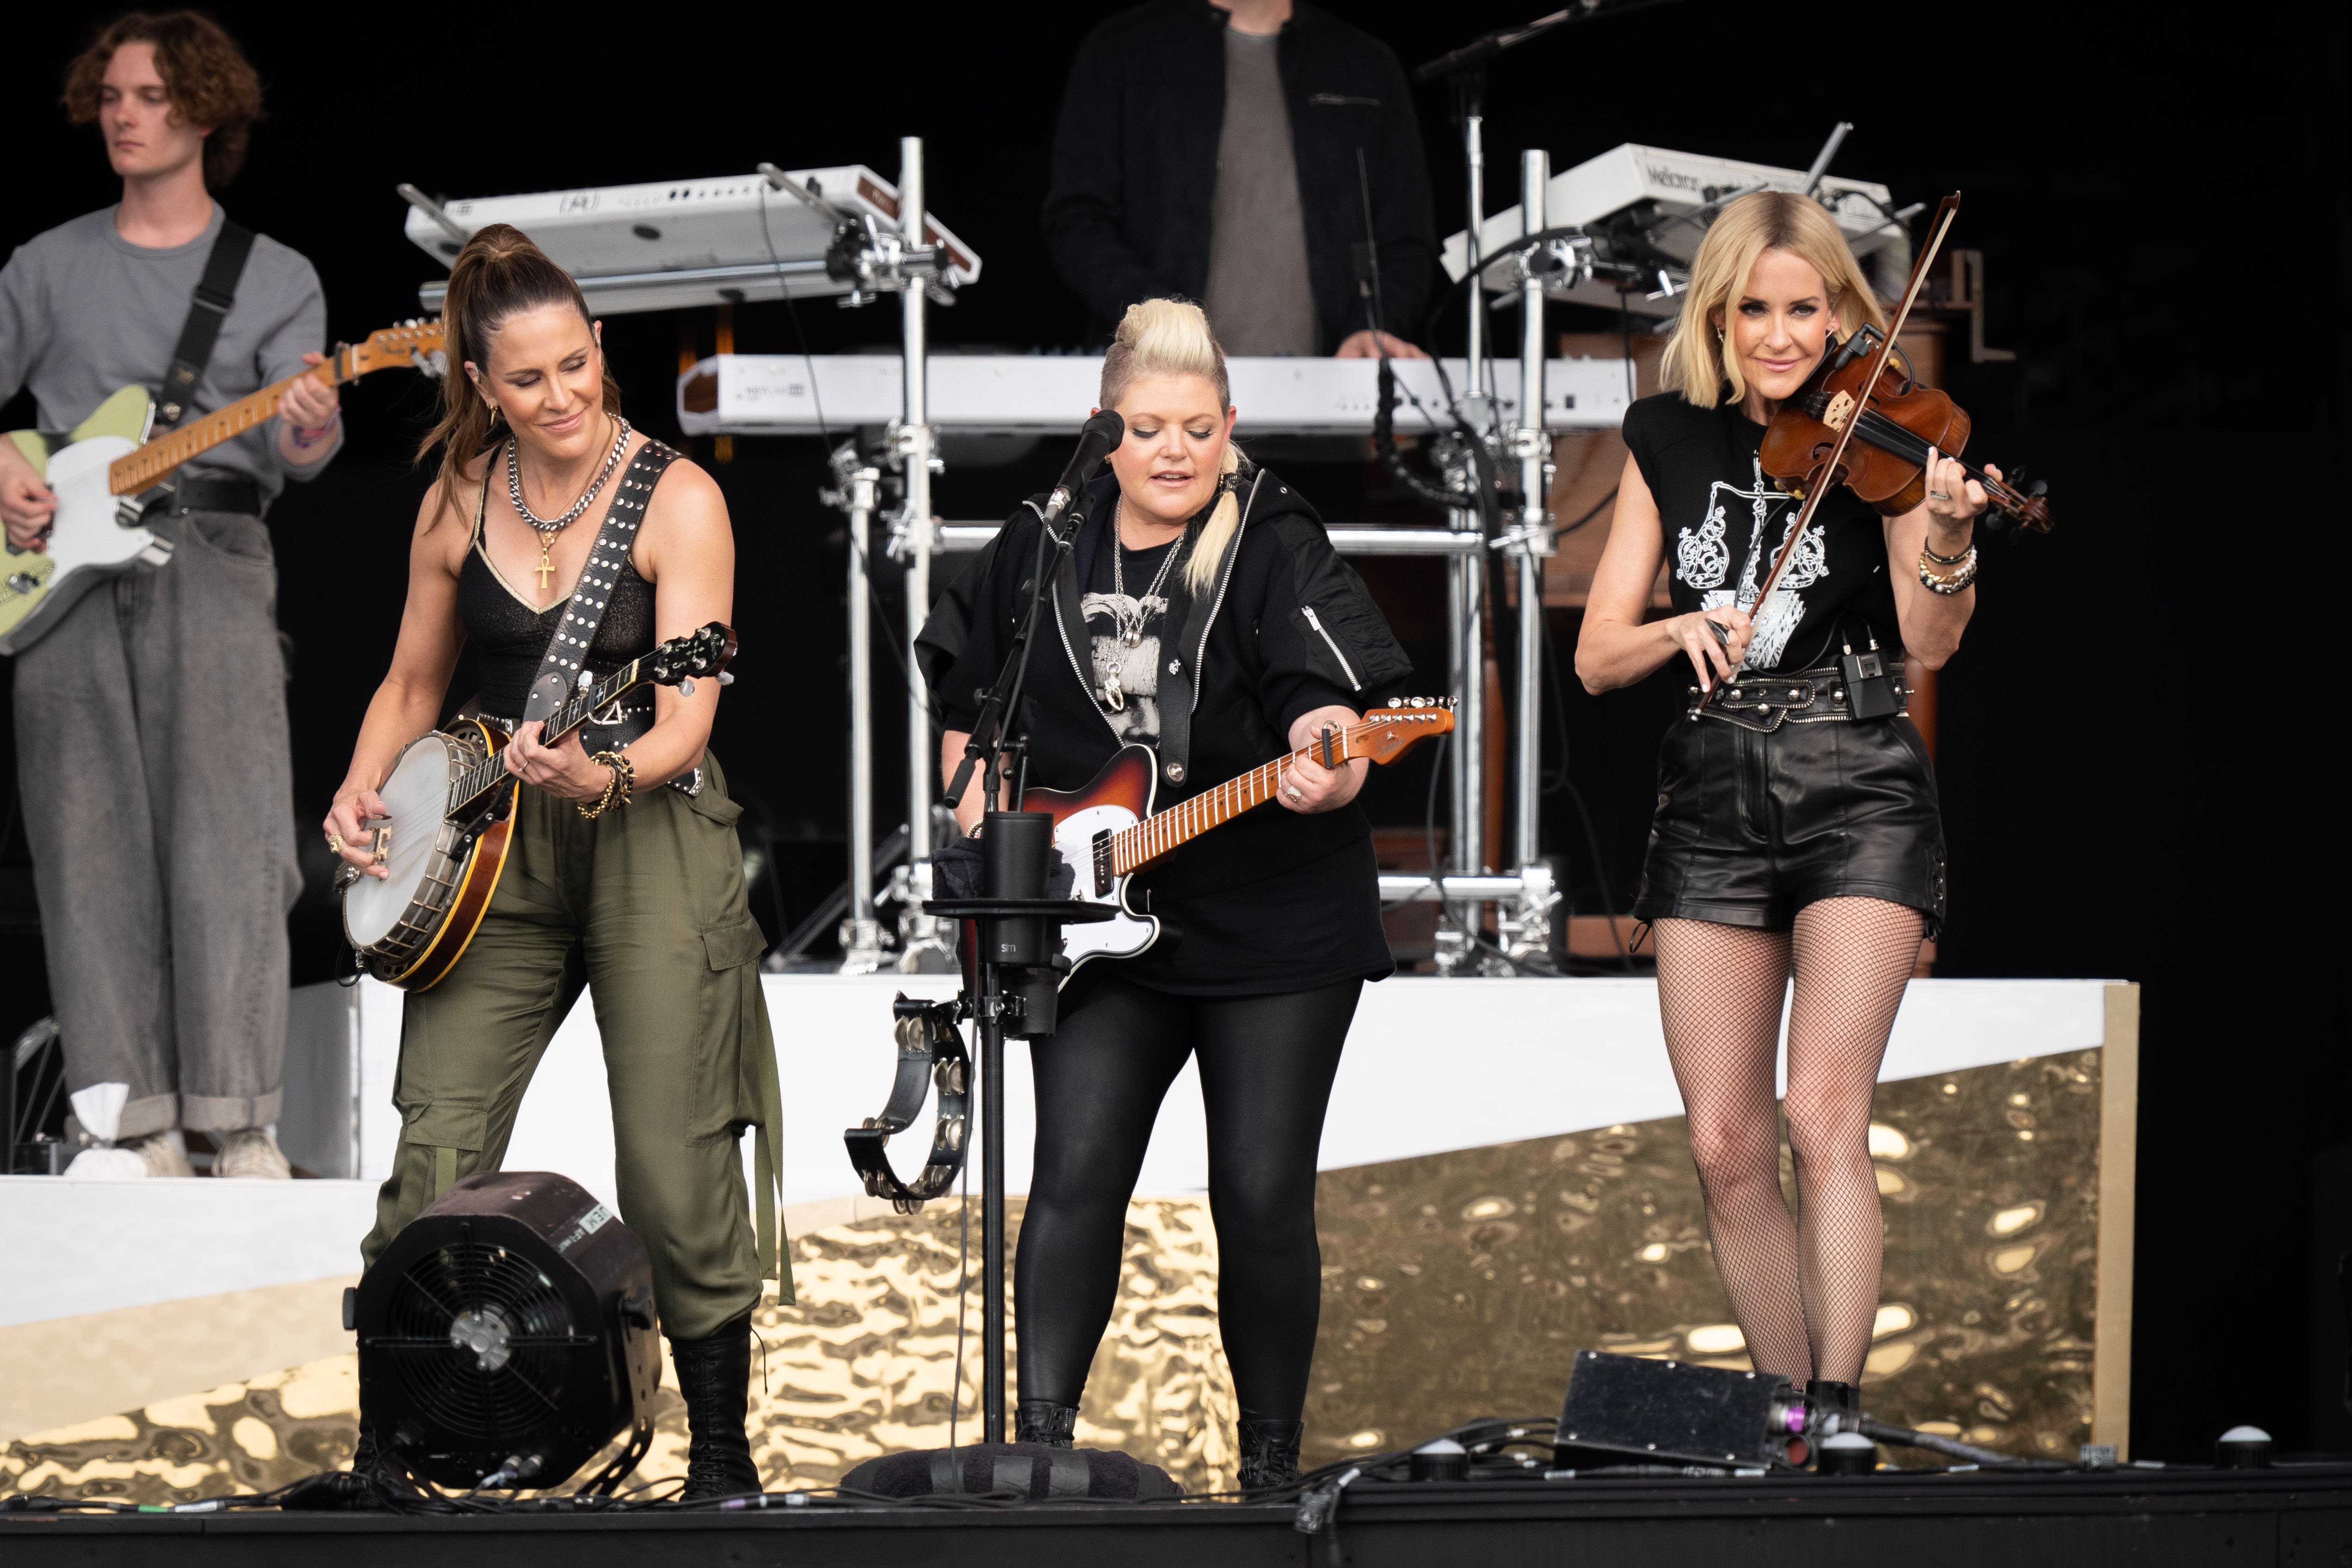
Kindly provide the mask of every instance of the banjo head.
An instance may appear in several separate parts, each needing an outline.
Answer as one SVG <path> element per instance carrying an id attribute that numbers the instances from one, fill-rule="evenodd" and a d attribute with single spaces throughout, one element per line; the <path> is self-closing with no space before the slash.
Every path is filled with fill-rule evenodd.
<path id="1" fill-rule="evenodd" d="M 343 893 L 343 920 L 347 940 L 362 953 L 393 937 L 420 903 L 429 910 L 437 888 L 433 876 L 447 859 L 441 842 L 451 781 L 458 771 L 471 762 L 473 754 L 449 736 L 436 731 L 415 740 L 403 752 L 378 792 L 390 816 L 391 832 L 386 879 L 361 876 Z"/>

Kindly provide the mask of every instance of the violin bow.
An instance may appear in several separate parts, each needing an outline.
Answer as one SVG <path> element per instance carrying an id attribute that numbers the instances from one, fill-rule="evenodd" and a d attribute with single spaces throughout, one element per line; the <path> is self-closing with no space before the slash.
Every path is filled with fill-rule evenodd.
<path id="1" fill-rule="evenodd" d="M 1930 268 L 1957 215 L 1961 193 L 1954 192 L 1940 202 L 1928 242 L 1917 256 L 1898 310 L 1873 361 L 1856 405 L 1857 416 L 1847 420 L 1829 457 L 1808 476 L 1807 488 L 1797 519 L 1785 539 L 1755 600 L 1756 613 L 1760 615 L 1825 495 L 1835 487 L 1838 469 L 1893 353 L 1898 337 L 1925 284 Z M 1702 710 L 1713 702 L 1738 674 L 1737 669 L 1731 678 L 1717 681 L 1700 704 Z"/>

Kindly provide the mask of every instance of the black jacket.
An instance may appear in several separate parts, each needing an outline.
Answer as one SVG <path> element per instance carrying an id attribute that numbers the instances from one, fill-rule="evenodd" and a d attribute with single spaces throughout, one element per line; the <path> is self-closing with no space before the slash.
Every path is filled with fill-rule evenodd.
<path id="1" fill-rule="evenodd" d="M 1224 12 L 1200 0 L 1157 0 L 1102 22 L 1081 47 L 1066 91 L 1053 149 L 1052 184 L 1042 214 L 1047 244 L 1062 277 L 1085 300 L 1105 340 L 1129 305 L 1153 296 L 1205 297 L 1211 254 L 1211 224 L 1224 105 Z M 1279 66 L 1288 101 L 1309 269 L 1324 353 L 1369 322 L 1359 291 L 1355 258 L 1366 228 L 1356 153 L 1364 155 L 1378 243 L 1383 327 L 1410 340 L 1417 335 L 1438 258 L 1428 177 L 1407 80 L 1392 52 L 1377 39 L 1302 2 L 1279 36 Z"/>
<path id="2" fill-rule="evenodd" d="M 1300 715 L 1328 704 L 1369 709 L 1411 674 L 1411 665 L 1358 576 L 1333 550 L 1320 519 L 1302 495 L 1263 468 L 1242 487 L 1243 518 L 1208 595 L 1175 601 L 1162 641 L 1183 668 L 1161 683 L 1162 763 L 1156 805 L 1159 809 L 1288 752 L 1288 727 Z M 1086 784 L 1120 748 L 1096 699 L 1080 596 L 1096 552 L 1108 546 L 1111 477 L 1095 480 L 1093 513 L 1055 573 L 1055 595 L 1030 658 L 1020 724 L 1031 735 L 1030 784 L 1066 790 Z M 988 547 L 946 591 L 917 641 L 926 678 L 940 694 L 947 729 L 969 731 L 1007 652 L 1024 606 L 1038 541 L 1040 496 L 1016 511 Z M 1304 817 L 1267 803 L 1181 847 L 1149 874 L 1157 897 L 1185 898 L 1240 885 L 1307 862 L 1370 835 L 1369 821 L 1356 805 Z M 1171 779 L 1166 764 L 1179 749 L 1186 752 L 1182 779 Z M 1190 702 L 1171 699 L 1171 687 L 1189 689 Z"/>

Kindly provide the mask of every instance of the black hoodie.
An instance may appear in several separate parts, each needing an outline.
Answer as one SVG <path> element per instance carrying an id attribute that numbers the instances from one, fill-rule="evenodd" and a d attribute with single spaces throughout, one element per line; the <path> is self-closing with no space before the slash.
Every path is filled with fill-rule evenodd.
<path id="1" fill-rule="evenodd" d="M 1289 726 L 1301 714 L 1333 704 L 1361 711 L 1385 698 L 1411 674 L 1411 664 L 1356 574 L 1337 555 L 1313 507 L 1272 472 L 1260 468 L 1239 487 L 1242 520 L 1205 595 L 1174 595 L 1161 644 L 1175 653 L 1160 691 L 1161 761 L 1155 810 L 1287 752 Z M 1368 820 L 1357 805 L 1305 816 L 1267 803 L 1200 837 L 1139 878 L 1133 901 L 1166 921 L 1178 937 L 1121 968 L 1128 979 L 1187 994 L 1245 994 L 1291 991 L 1389 973 Z M 1121 746 L 1093 689 L 1087 633 L 1078 605 L 1098 553 L 1110 544 L 1112 478 L 1094 481 L 1090 517 L 1055 573 L 1053 600 L 1032 653 L 1019 721 L 1007 731 L 1029 733 L 1031 785 L 1071 790 L 1087 784 Z M 970 731 L 1004 658 L 1028 595 L 1044 497 L 1026 502 L 943 595 L 919 638 L 919 652 L 950 730 Z M 1182 777 L 1171 777 L 1169 764 L 1181 755 Z"/>

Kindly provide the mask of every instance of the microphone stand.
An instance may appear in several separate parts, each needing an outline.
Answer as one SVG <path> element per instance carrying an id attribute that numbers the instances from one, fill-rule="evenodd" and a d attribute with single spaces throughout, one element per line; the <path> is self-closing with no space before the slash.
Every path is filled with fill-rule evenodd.
<path id="1" fill-rule="evenodd" d="M 1088 512 L 1086 492 L 1076 489 L 1066 512 L 1042 527 L 1033 567 L 1031 595 L 1003 666 L 982 703 L 960 765 L 942 800 L 952 810 L 979 769 L 983 794 L 982 889 L 979 899 L 926 900 L 926 915 L 972 922 L 960 1005 L 973 1020 L 979 1059 L 984 1288 L 982 1342 L 983 1442 L 1006 1442 L 1006 1369 L 1005 1189 L 1003 1118 L 1004 1041 L 1011 1037 L 1040 1038 L 1055 1029 L 1062 924 L 1108 920 L 1116 911 L 1105 905 L 1045 897 L 1052 855 L 1052 815 L 1003 809 L 1005 752 L 1013 752 L 1011 792 L 1015 808 L 1025 791 L 1029 737 L 1003 738 L 1019 704 L 1035 635 L 1055 576 Z"/>

